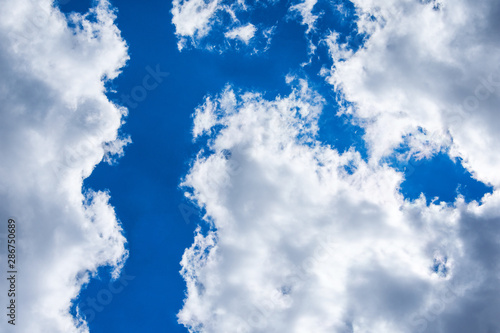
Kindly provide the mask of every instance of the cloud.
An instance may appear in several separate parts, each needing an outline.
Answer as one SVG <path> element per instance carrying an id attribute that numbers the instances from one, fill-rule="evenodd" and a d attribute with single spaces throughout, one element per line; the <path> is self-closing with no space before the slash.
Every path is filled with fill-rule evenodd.
<path id="1" fill-rule="evenodd" d="M 237 39 L 245 43 L 246 44 L 248 44 L 251 38 L 252 39 L 253 38 L 257 29 L 256 28 L 253 24 L 249 23 L 250 24 L 236 28 L 233 29 L 225 33 L 225 37 L 231 39 Z"/>
<path id="2" fill-rule="evenodd" d="M 173 0 L 172 21 L 175 27 L 175 33 L 178 38 L 178 47 L 180 51 L 188 47 L 192 47 L 221 52 L 231 48 L 239 49 L 240 46 L 251 47 L 251 53 L 265 52 L 268 48 L 274 30 L 273 26 L 248 22 L 248 15 L 258 10 L 264 10 L 268 6 L 275 5 L 272 1 L 267 1 L 249 4 L 244 1 L 223 2 L 216 0 L 209 1 L 197 0 Z"/>
<path id="3" fill-rule="evenodd" d="M 366 138 L 373 160 L 392 154 L 393 149 L 401 145 L 408 146 L 411 154 L 429 157 L 442 150 L 447 151 L 451 157 L 460 157 L 467 168 L 478 180 L 498 186 L 500 179 L 497 169 L 500 162 L 500 155 L 492 148 L 500 139 L 497 129 L 499 125 L 498 108 L 500 104 L 500 46 L 496 41 L 500 28 L 497 18 L 500 11 L 500 5 L 495 1 L 485 1 L 480 4 L 470 0 L 450 1 L 360 1 L 354 0 L 359 19 L 357 23 L 359 32 L 367 35 L 364 46 L 347 58 L 339 59 L 338 50 L 343 44 L 330 49 L 334 61 L 329 80 L 350 104 L 344 111 L 353 115 L 366 130 Z"/>
<path id="4" fill-rule="evenodd" d="M 290 11 L 300 15 L 302 18 L 301 25 L 307 25 L 307 29 L 306 33 L 309 33 L 315 29 L 315 24 L 318 18 L 318 15 L 314 15 L 312 12 L 317 3 L 317 0 L 304 0 L 304 1 L 294 5 L 290 6 Z"/>
<path id="5" fill-rule="evenodd" d="M 258 93 L 237 91 L 229 85 L 219 96 L 208 96 L 195 113 L 193 135 L 198 140 L 206 140 L 206 146 L 197 157 L 182 184 L 188 197 L 204 211 L 209 231 L 197 230 L 193 245 L 183 253 L 181 272 L 187 284 L 187 295 L 178 319 L 192 332 L 358 332 L 485 332 L 497 328 L 498 298 L 500 294 L 495 258 L 499 255 L 500 192 L 486 195 L 482 202 L 467 204 L 460 198 L 452 205 L 428 203 L 424 197 L 412 202 L 405 200 L 398 190 L 404 175 L 386 165 L 364 160 L 352 149 L 342 154 L 317 140 L 318 120 L 325 100 L 301 80 L 289 96 L 268 100 Z"/>
<path id="6" fill-rule="evenodd" d="M 173 0 L 172 16 L 172 22 L 175 26 L 177 35 L 181 38 L 178 45 L 180 51 L 184 46 L 187 41 L 186 41 L 185 37 L 190 37 L 194 40 L 203 38 L 207 35 L 213 23 L 213 19 L 217 10 L 221 9 L 219 1 L 215 0 L 206 2 L 202 0 Z"/>
<path id="7" fill-rule="evenodd" d="M 117 135 L 127 110 L 110 102 L 105 95 L 105 82 L 115 78 L 128 59 L 127 46 L 114 22 L 115 14 L 107 1 L 99 1 L 88 13 L 65 16 L 49 1 L 1 1 L 0 24 L 0 93 L 2 121 L 0 125 L 0 152 L 2 159 L 0 170 L 0 215 L 5 226 L 10 216 L 16 220 L 17 286 L 16 300 L 18 317 L 14 328 L 3 319 L 0 325 L 2 333 L 14 329 L 21 332 L 88 332 L 83 318 L 74 318 L 70 313 L 70 309 L 81 288 L 101 266 L 110 266 L 117 277 L 127 256 L 126 241 L 113 208 L 109 203 L 109 193 L 83 189 L 83 179 L 89 176 L 96 165 L 104 159 L 112 161 L 114 156 L 123 154 L 123 146 L 130 142 L 130 138 Z M 2 246 L 0 255 L 2 263 L 7 263 L 7 247 Z M 6 278 L 1 280 L 0 289 L 8 290 Z M 6 293 L 2 293 L 2 304 L 9 302 Z M 8 238 L 3 229 L 2 244 Z"/>

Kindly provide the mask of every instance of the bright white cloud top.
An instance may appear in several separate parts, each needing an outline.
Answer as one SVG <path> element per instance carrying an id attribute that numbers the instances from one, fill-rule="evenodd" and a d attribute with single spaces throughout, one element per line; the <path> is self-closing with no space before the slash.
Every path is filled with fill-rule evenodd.
<path id="1" fill-rule="evenodd" d="M 334 61 L 333 68 L 321 71 L 349 105 L 341 111 L 352 115 L 355 122 L 365 128 L 370 157 L 365 162 L 354 149 L 342 154 L 317 140 L 318 120 L 324 101 L 305 81 L 298 81 L 292 95 L 268 101 L 258 93 L 236 91 L 230 86 L 217 96 L 208 96 L 195 113 L 193 134 L 196 139 L 210 134 L 206 148 L 197 158 L 183 183 L 189 197 L 205 210 L 205 220 L 214 228 L 207 233 L 199 232 L 192 247 L 186 250 L 181 263 L 188 292 L 178 320 L 193 332 L 213 333 L 228 332 L 382 332 L 386 333 L 415 332 L 495 332 L 499 330 L 500 292 L 498 261 L 500 254 L 500 206 L 498 137 L 500 77 L 499 71 L 500 49 L 498 42 L 500 4 L 494 1 L 395 1 L 354 1 L 359 16 L 358 29 L 368 35 L 365 45 L 356 51 L 337 41 L 337 33 L 328 33 L 323 37 Z M 481 202 L 466 203 L 459 196 L 453 204 L 426 202 L 424 197 L 412 202 L 404 199 L 400 192 L 403 175 L 382 162 L 400 146 L 408 146 L 411 156 L 430 157 L 440 151 L 463 158 L 464 164 L 475 177 L 494 186 L 494 192 L 484 196 Z M 300 11 L 304 24 L 312 27 L 315 21 L 314 2 L 307 2 L 293 9 Z"/>
<path id="2" fill-rule="evenodd" d="M 86 323 L 70 314 L 71 302 L 79 293 L 82 286 L 101 265 L 114 267 L 117 276 L 126 257 L 125 240 L 107 193 L 88 191 L 82 194 L 82 182 L 99 162 L 123 153 L 123 148 L 130 140 L 117 134 L 127 110 L 111 103 L 105 95 L 104 81 L 115 78 L 128 59 L 127 47 L 114 23 L 115 16 L 107 1 L 98 1 L 87 15 L 75 14 L 67 18 L 47 0 L 39 1 L 20 0 L 16 1 L 1 1 L 0 22 L 0 95 L 2 120 L 0 124 L 0 153 L 2 160 L 0 171 L 0 214 L 3 221 L 15 216 L 19 241 L 17 249 L 19 277 L 18 286 L 23 291 L 17 294 L 18 311 L 23 320 L 16 321 L 15 332 L 47 333 L 87 332 Z M 0 324 L 0 331 L 9 332 L 12 327 L 3 319 Z M 1 246 L 1 262 L 6 263 L 6 246 Z M 0 283 L 1 290 L 8 290 L 4 277 Z M 7 297 L 2 291 L 2 305 Z"/>

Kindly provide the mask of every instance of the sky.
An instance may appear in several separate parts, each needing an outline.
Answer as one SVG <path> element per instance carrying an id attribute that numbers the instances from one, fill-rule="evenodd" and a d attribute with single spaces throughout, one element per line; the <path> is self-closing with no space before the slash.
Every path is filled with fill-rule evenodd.
<path id="1" fill-rule="evenodd" d="M 500 332 L 500 266 L 500 176 L 499 131 L 500 84 L 499 3 L 493 0 L 352 0 L 256 1 L 186 0 L 137 2 L 125 0 L 0 0 L 0 219 L 5 222 L 0 232 L 0 302 L 4 309 L 0 332 L 60 333 L 139 332 L 240 333 L 280 332 L 387 333 Z M 15 283 L 10 278 L 8 240 L 15 237 Z M 15 311 L 6 308 L 14 301 Z"/>

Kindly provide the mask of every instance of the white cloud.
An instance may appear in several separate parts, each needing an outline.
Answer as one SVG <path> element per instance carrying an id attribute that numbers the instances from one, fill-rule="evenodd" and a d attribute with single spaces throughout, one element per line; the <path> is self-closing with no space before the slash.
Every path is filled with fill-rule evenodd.
<path id="1" fill-rule="evenodd" d="M 353 52 L 348 46 L 347 43 L 339 44 L 338 42 L 339 34 L 335 32 L 331 32 L 326 35 L 322 42 L 326 44 L 328 48 L 329 53 L 332 59 L 335 64 L 348 59 L 352 56 Z"/>
<path id="2" fill-rule="evenodd" d="M 500 175 L 497 171 L 500 161 L 500 156 L 493 148 L 500 139 L 498 109 L 500 102 L 500 46 L 496 40 L 500 30 L 498 19 L 500 4 L 496 1 L 485 1 L 480 4 L 468 0 L 450 1 L 354 0 L 359 15 L 358 28 L 369 35 L 364 47 L 344 61 L 339 61 L 337 49 L 330 49 L 335 62 L 329 80 L 354 106 L 344 111 L 354 114 L 366 131 L 365 139 L 370 147 L 372 158 L 376 160 L 391 153 L 396 146 L 408 140 L 413 153 L 429 156 L 443 149 L 449 149 L 450 156 L 463 158 L 465 166 L 481 181 L 500 186 Z"/>
<path id="3" fill-rule="evenodd" d="M 100 266 L 107 265 L 115 268 L 115 277 L 119 272 L 127 254 L 120 224 L 113 209 L 108 202 L 110 194 L 82 189 L 83 180 L 105 156 L 111 162 L 114 154 L 123 154 L 123 147 L 131 139 L 118 137 L 117 133 L 127 110 L 111 103 L 105 95 L 104 81 L 115 78 L 128 59 L 127 47 L 114 23 L 115 16 L 107 1 L 100 1 L 86 15 L 74 14 L 68 18 L 52 5 L 52 1 L 1 1 L 0 24 L 0 107 L 2 118 L 0 125 L 0 154 L 2 158 L 0 169 L 0 215 L 4 225 L 9 217 L 15 217 L 17 228 L 17 267 L 18 273 L 16 302 L 18 316 L 15 328 L 2 319 L 0 326 L 1 332 L 87 332 L 86 324 L 70 315 L 71 304 L 89 278 Z M 1 247 L 0 262 L 6 263 L 6 245 Z M 7 291 L 7 280 L 2 278 L 0 288 Z M 2 292 L 1 304 L 7 304 L 7 294 Z M 7 235 L 2 234 L 2 245 Z"/>
<path id="4" fill-rule="evenodd" d="M 256 28 L 253 24 L 249 23 L 247 25 L 235 28 L 225 33 L 225 37 L 231 39 L 236 39 L 240 40 L 246 44 L 248 44 L 251 38 L 252 39 L 253 38 L 257 29 Z"/>
<path id="5" fill-rule="evenodd" d="M 310 32 L 315 30 L 315 24 L 319 16 L 312 13 L 314 8 L 317 4 L 317 0 L 304 0 L 304 1 L 294 5 L 290 6 L 290 11 L 299 14 L 302 18 L 301 24 L 307 25 L 307 29 L 306 33 L 310 33 Z"/>
<path id="6" fill-rule="evenodd" d="M 217 10 L 221 10 L 220 5 L 218 0 L 207 1 L 201 0 L 173 0 L 172 16 L 173 14 L 172 21 L 176 28 L 176 33 L 180 38 L 178 46 L 181 51 L 187 42 L 186 37 L 189 37 L 193 40 L 200 39 L 206 36 L 212 25 Z"/>
<path id="7" fill-rule="evenodd" d="M 257 8 L 275 5 L 272 1 L 258 2 L 252 6 L 247 5 L 244 1 L 234 1 L 226 3 L 215 0 L 210 1 L 198 0 L 173 0 L 172 21 L 175 27 L 175 32 L 178 38 L 178 49 L 182 50 L 187 47 L 191 46 L 208 50 L 222 52 L 231 47 L 237 48 L 241 45 L 248 46 L 252 44 L 252 53 L 264 52 L 267 51 L 274 28 L 273 26 L 263 26 L 257 29 L 256 24 L 248 22 L 243 17 Z"/>
<path id="8" fill-rule="evenodd" d="M 191 198 L 206 211 L 205 219 L 213 229 L 204 235 L 199 229 L 193 246 L 186 251 L 180 264 L 189 290 L 178 320 L 193 332 L 354 332 L 358 333 L 379 332 L 487 332 L 498 327 L 497 317 L 500 292 L 495 261 L 499 254 L 500 191 L 485 197 L 482 204 L 465 204 L 460 197 L 454 205 L 426 203 L 424 197 L 414 202 L 405 201 L 399 191 L 403 175 L 384 165 L 364 161 L 353 149 L 343 154 L 316 141 L 317 121 L 325 101 L 303 82 L 290 95 L 267 101 L 260 94 L 236 92 L 229 86 L 220 96 L 210 97 L 196 110 L 194 137 L 211 134 L 207 144 L 208 155 L 200 153 L 183 183 Z"/>

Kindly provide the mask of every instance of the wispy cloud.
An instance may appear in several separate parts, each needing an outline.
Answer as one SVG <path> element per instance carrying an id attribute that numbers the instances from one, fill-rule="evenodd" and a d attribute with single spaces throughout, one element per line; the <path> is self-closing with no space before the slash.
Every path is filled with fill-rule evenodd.
<path id="1" fill-rule="evenodd" d="M 243 1 L 222 2 L 217 0 L 208 1 L 198 0 L 173 0 L 172 21 L 175 27 L 175 32 L 178 38 L 178 50 L 193 47 L 200 48 L 212 51 L 223 52 L 230 48 L 248 47 L 252 53 L 264 52 L 268 49 L 274 26 L 264 26 L 260 24 L 250 22 L 247 16 L 258 8 L 264 8 L 275 4 L 271 1 L 258 2 L 250 5 Z"/>

